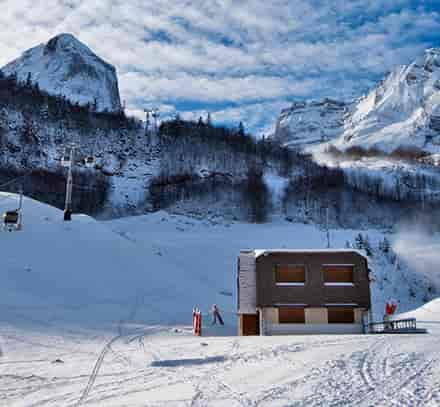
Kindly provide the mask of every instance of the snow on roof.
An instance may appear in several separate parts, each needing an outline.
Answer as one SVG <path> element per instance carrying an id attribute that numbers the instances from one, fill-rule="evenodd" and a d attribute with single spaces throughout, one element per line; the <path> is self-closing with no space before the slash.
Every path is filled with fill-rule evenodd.
<path id="1" fill-rule="evenodd" d="M 359 250 L 355 249 L 334 249 L 331 248 L 327 249 L 265 249 L 245 250 L 242 251 L 253 252 L 256 258 L 266 254 L 283 253 L 312 253 L 310 254 L 317 253 L 355 253 L 367 259 L 367 256 Z"/>

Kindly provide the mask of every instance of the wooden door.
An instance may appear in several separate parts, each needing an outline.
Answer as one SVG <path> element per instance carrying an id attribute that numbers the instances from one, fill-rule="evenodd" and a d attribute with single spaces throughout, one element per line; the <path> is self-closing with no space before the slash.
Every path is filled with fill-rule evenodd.
<path id="1" fill-rule="evenodd" d="M 244 336 L 258 335 L 260 334 L 259 329 L 259 313 L 255 314 L 257 315 L 247 314 L 242 315 L 242 332 Z"/>

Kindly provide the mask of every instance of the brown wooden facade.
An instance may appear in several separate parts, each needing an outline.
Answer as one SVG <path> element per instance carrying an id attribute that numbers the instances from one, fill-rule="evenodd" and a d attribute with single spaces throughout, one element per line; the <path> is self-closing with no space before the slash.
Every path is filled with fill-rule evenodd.
<path id="1" fill-rule="evenodd" d="M 269 252 L 257 257 L 256 262 L 257 286 L 257 307 L 271 307 L 275 304 L 305 304 L 310 307 L 319 307 L 332 303 L 336 304 L 353 303 L 367 309 L 371 308 L 367 260 L 356 251 L 296 252 Z M 305 270 L 305 281 L 303 285 L 283 285 L 277 284 L 276 271 L 278 265 L 286 265 L 303 266 Z M 333 285 L 325 281 L 326 271 L 331 266 L 342 267 L 353 266 L 352 285 Z M 334 281 L 337 283 L 342 281 Z"/>
<path id="2" fill-rule="evenodd" d="M 238 297 L 239 335 L 271 334 L 300 333 L 361 333 L 363 329 L 363 320 L 371 308 L 371 296 L 367 258 L 355 250 L 278 250 L 250 250 L 241 252 L 238 264 Z"/>

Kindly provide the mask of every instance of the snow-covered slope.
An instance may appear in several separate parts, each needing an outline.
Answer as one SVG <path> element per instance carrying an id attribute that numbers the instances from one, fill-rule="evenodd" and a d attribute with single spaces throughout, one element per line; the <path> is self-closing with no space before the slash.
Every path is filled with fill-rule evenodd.
<path id="1" fill-rule="evenodd" d="M 212 335 L 235 334 L 235 270 L 236 256 L 240 248 L 325 247 L 325 233 L 313 226 L 280 222 L 268 224 L 219 223 L 168 214 L 164 212 L 100 223 L 86 216 L 75 216 L 71 223 L 63 223 L 61 211 L 26 198 L 23 205 L 24 225 L 22 232 L 0 232 L 1 261 L 0 274 L 1 319 L 0 324 L 0 405 L 11 407 L 40 406 L 189 406 L 255 405 L 264 406 L 305 405 L 390 406 L 403 404 L 436 406 L 440 400 L 438 385 L 439 342 L 437 334 L 415 336 L 405 335 L 269 337 L 212 337 Z M 389 295 L 405 300 L 398 308 L 405 312 L 421 303 L 421 297 L 404 294 L 409 282 L 405 277 L 409 270 L 394 268 L 375 248 L 372 263 L 376 278 L 372 286 L 375 300 L 378 304 Z M 203 339 L 190 336 L 192 306 L 199 306 L 204 313 Z M 210 327 L 207 311 L 212 302 L 219 305 L 227 324 L 226 328 Z M 356 231 L 331 230 L 332 244 L 340 248 L 345 240 L 353 240 Z M 17 206 L 16 195 L 0 193 L 0 212 Z M 425 306 L 417 316 L 424 319 L 427 311 L 438 314 L 438 301 Z M 370 237 L 373 248 L 382 235 L 371 231 Z M 397 295 L 393 287 L 403 288 Z"/>
<path id="2" fill-rule="evenodd" d="M 402 318 L 415 318 L 418 322 L 419 326 L 423 327 L 433 333 L 440 334 L 440 297 L 430 302 L 415 310 L 402 314 L 396 315 L 395 319 Z"/>
<path id="3" fill-rule="evenodd" d="M 348 114 L 350 106 L 342 102 L 329 99 L 325 99 L 321 101 L 299 102 L 294 103 L 291 107 L 283 110 L 277 122 L 274 137 L 282 143 L 295 148 L 300 148 L 311 144 L 320 143 L 333 139 L 343 133 L 344 118 Z"/>
<path id="4" fill-rule="evenodd" d="M 188 321 L 192 307 L 196 305 L 206 310 L 212 303 L 217 303 L 228 315 L 227 319 L 231 324 L 235 310 L 235 270 L 237 253 L 243 248 L 321 248 L 326 246 L 325 232 L 313 225 L 295 224 L 280 220 L 267 224 L 226 223 L 174 215 L 163 212 L 100 223 L 87 216 L 76 215 L 71 223 L 62 223 L 62 211 L 26 198 L 23 211 L 24 224 L 23 231 L 14 233 L 0 233 L 0 244 L 3 253 L 2 258 L 0 295 L 3 303 L 12 312 L 1 316 L 16 321 L 15 311 L 31 310 L 34 318 L 41 311 L 45 318 L 49 312 L 53 321 L 83 323 L 99 321 L 103 327 L 136 306 L 138 321 L 151 324 L 183 324 Z M 384 236 L 376 231 L 370 231 L 369 238 L 375 253 L 370 263 L 376 274 L 375 301 L 380 308 L 388 297 L 399 297 L 402 310 L 410 309 L 422 303 L 427 291 L 421 279 L 402 264 L 399 268 L 377 249 L 378 243 Z M 347 241 L 353 242 L 358 230 L 331 230 L 332 247 L 344 247 Z M 1 193 L 0 198 L 0 213 L 17 206 L 16 195 Z M 58 311 L 51 315 L 53 309 Z"/>
<path id="5" fill-rule="evenodd" d="M 440 345 L 438 333 L 431 332 L 425 335 L 308 336 L 199 338 L 186 336 L 179 332 L 159 333 L 153 328 L 135 331 L 123 330 L 121 336 L 108 337 L 75 330 L 56 332 L 42 328 L 40 332 L 31 332 L 11 327 L 0 326 L 4 353 L 0 360 L 2 374 L 0 378 L 0 404 L 9 407 L 36 406 L 58 407 L 62 406 L 129 407 L 246 406 L 276 407 L 291 406 L 321 407 L 326 406 L 379 407 L 409 406 L 439 407 L 440 399 L 439 381 Z M 431 303 L 432 311 L 439 313 L 439 306 Z"/>
<path id="6" fill-rule="evenodd" d="M 26 51 L 22 56 L 3 67 L 2 71 L 7 75 L 16 74 L 18 79 L 23 82 L 29 79 L 34 83 L 38 83 L 39 87 L 51 94 L 64 96 L 73 102 L 77 102 L 82 105 L 90 104 L 99 111 L 120 112 L 121 106 L 116 69 L 93 53 L 89 48 L 70 34 L 60 34 L 47 42 Z"/>
<path id="7" fill-rule="evenodd" d="M 25 197 L 23 205 L 23 230 L 15 233 L 1 233 L 0 238 L 3 255 L 0 274 L 2 282 L 1 293 L 2 302 L 10 311 L 9 319 L 19 323 L 24 310 L 34 310 L 30 313 L 36 321 L 50 318 L 54 322 L 87 326 L 92 325 L 99 329 L 107 329 L 138 305 L 142 315 L 139 319 L 154 324 L 161 323 L 165 325 L 181 323 L 186 320 L 196 297 L 207 299 L 203 293 L 213 293 L 206 286 L 208 281 L 219 286 L 219 290 L 230 288 L 229 283 L 222 285 L 219 281 L 224 275 L 213 276 L 196 280 L 181 267 L 173 263 L 173 256 L 166 258 L 162 257 L 161 246 L 156 246 L 154 237 L 150 236 L 146 245 L 141 247 L 126 235 L 114 233 L 108 226 L 83 215 L 76 215 L 71 223 L 62 223 L 62 211 Z M 0 212 L 17 207 L 17 196 L 10 194 L 0 194 Z M 190 285 L 199 295 L 189 290 Z M 156 214 L 159 225 L 161 216 Z M 151 228 L 146 227 L 149 236 Z"/>

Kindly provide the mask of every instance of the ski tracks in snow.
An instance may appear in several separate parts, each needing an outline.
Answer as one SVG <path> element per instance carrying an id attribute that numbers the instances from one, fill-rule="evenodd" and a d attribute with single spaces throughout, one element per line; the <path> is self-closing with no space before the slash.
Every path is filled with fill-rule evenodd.
<path id="1" fill-rule="evenodd" d="M 368 337 L 332 339 L 308 343 L 296 343 L 279 345 L 274 347 L 261 347 L 258 351 L 250 352 L 248 347 L 241 348 L 240 338 L 233 340 L 230 347 L 225 353 L 226 359 L 202 365 L 196 370 L 185 365 L 160 368 L 157 372 L 149 371 L 149 377 L 163 379 L 165 385 L 183 384 L 194 388 L 194 396 L 188 402 L 191 407 L 199 407 L 213 404 L 246 407 L 258 407 L 273 403 L 286 403 L 293 406 L 374 406 L 439 406 L 440 396 L 440 380 L 432 387 L 429 383 L 432 378 L 432 369 L 440 361 L 432 353 L 399 351 L 400 338 L 387 336 L 376 338 Z M 277 362 L 287 364 L 291 361 L 295 378 L 289 380 L 288 376 L 278 385 L 270 385 L 256 391 L 239 390 L 227 382 L 228 372 L 237 369 L 251 369 L 254 363 Z M 329 360 L 323 365 L 304 370 L 303 376 L 298 376 L 297 367 L 290 356 L 306 350 L 348 345 L 358 341 L 362 348 Z M 138 340 L 140 349 L 145 351 L 144 334 L 132 336 L 128 343 Z M 146 353 L 151 353 L 153 361 L 160 361 L 160 354 L 155 354 L 152 346 L 148 346 Z M 422 341 L 421 347 L 428 345 Z"/>
<path id="2" fill-rule="evenodd" d="M 357 351 L 340 359 L 327 362 L 327 366 L 319 375 L 311 395 L 303 399 L 299 405 L 312 406 L 335 406 L 339 405 L 358 406 L 425 406 L 429 400 L 438 400 L 438 391 L 427 392 L 427 379 L 433 366 L 439 362 L 429 354 L 412 352 L 408 353 L 399 353 L 399 338 L 389 336 L 380 338 L 364 350 Z"/>
<path id="3" fill-rule="evenodd" d="M 379 339 L 372 344 L 366 351 L 361 351 L 360 364 L 359 372 L 362 380 L 368 390 L 373 391 L 380 383 L 379 377 L 383 379 L 387 374 L 388 356 L 386 356 L 386 352 L 380 352 L 381 348 L 383 349 L 386 343 L 383 339 Z M 382 357 L 378 357 L 379 352 L 382 353 Z"/>
<path id="4" fill-rule="evenodd" d="M 432 373 L 432 368 L 439 362 L 433 355 L 419 352 L 403 353 L 394 352 L 399 349 L 399 338 L 386 337 L 378 341 L 377 345 L 368 351 L 365 366 L 363 378 L 369 380 L 371 385 L 369 390 L 358 399 L 354 398 L 352 404 L 362 406 L 378 405 L 385 406 L 408 406 L 425 405 L 424 401 L 427 397 L 426 390 L 427 379 Z M 368 372 L 365 376 L 365 371 Z"/>
<path id="5" fill-rule="evenodd" d="M 110 341 L 106 343 L 99 356 L 90 375 L 88 382 L 80 397 L 78 401 L 75 405 L 75 407 L 79 407 L 85 400 L 88 396 L 94 384 L 97 377 L 102 364 L 106 355 L 110 350 L 112 345 L 123 336 L 118 335 L 113 337 Z"/>
<path id="6" fill-rule="evenodd" d="M 127 336 L 131 334 L 123 334 L 123 328 L 125 323 L 134 320 L 139 307 L 144 301 L 144 296 L 137 296 L 132 306 L 128 317 L 124 320 L 120 320 L 117 328 L 118 334 L 112 338 L 106 343 L 102 349 L 91 373 L 88 382 L 86 386 L 75 405 L 75 407 L 80 407 L 87 398 L 95 382 L 104 359 L 108 352 L 112 350 L 112 345 L 122 338 Z"/>
<path id="7" fill-rule="evenodd" d="M 148 331 L 134 328 L 128 333 L 128 327 L 121 324 L 117 335 L 110 339 L 102 348 L 90 374 L 88 381 L 77 402 L 72 387 L 54 397 L 42 399 L 35 405 L 61 405 L 68 400 L 72 400 L 69 405 L 79 406 L 87 403 L 104 404 L 138 394 L 144 400 L 148 400 L 151 391 L 151 405 L 164 406 L 168 403 L 160 398 L 156 399 L 158 392 L 167 394 L 168 388 L 189 389 L 184 398 L 176 404 L 197 407 L 212 405 L 227 405 L 231 407 L 263 407 L 267 405 L 280 405 L 316 407 L 357 406 L 363 407 L 372 406 L 395 407 L 399 406 L 432 407 L 440 405 L 440 377 L 435 369 L 440 360 L 435 351 L 439 347 L 432 336 L 376 336 L 308 338 L 303 340 L 295 336 L 294 341 L 272 342 L 266 339 L 231 338 L 225 342 L 219 338 L 201 338 L 200 349 L 197 338 L 174 341 L 148 340 Z M 124 371 L 99 373 L 106 357 L 111 352 L 115 353 L 114 367 L 124 361 Z M 246 377 L 257 367 L 261 372 L 261 377 Z M 277 369 L 279 365 L 280 371 L 264 379 L 265 371 Z M 177 355 L 176 364 L 162 365 L 153 362 L 173 362 Z M 153 366 L 144 366 L 149 360 Z M 307 363 L 312 352 L 315 356 Z"/>
<path id="8" fill-rule="evenodd" d="M 214 401 L 213 395 L 216 401 L 222 401 L 226 405 L 233 407 L 235 405 L 246 407 L 257 407 L 256 403 L 245 395 L 237 391 L 219 377 L 219 373 L 221 374 L 235 363 L 238 359 L 240 343 L 236 338 L 232 343 L 231 347 L 228 353 L 229 357 L 223 362 L 216 364 L 214 368 L 210 368 L 199 376 L 190 375 L 185 378 L 185 382 L 187 382 L 194 385 L 194 381 L 196 382 L 195 386 L 195 394 L 190 403 L 190 407 L 206 407 Z M 233 404 L 230 402 L 236 402 Z"/>
<path id="9" fill-rule="evenodd" d="M 240 339 L 234 340 L 225 362 L 213 369 L 209 369 L 198 377 L 187 377 L 185 381 L 196 383 L 196 391 L 190 406 L 195 407 L 207 406 L 216 402 L 229 406 L 254 407 L 262 406 L 275 400 L 284 400 L 289 403 L 292 395 L 300 385 L 304 385 L 311 379 L 318 380 L 323 371 L 319 369 L 307 370 L 299 378 L 295 372 L 296 378 L 284 380 L 280 385 L 271 385 L 267 388 L 257 391 L 252 394 L 239 391 L 227 383 L 221 378 L 228 370 L 236 368 L 238 363 L 243 365 L 243 369 L 253 369 L 252 364 L 258 362 L 279 361 L 281 367 L 289 362 L 289 356 L 305 350 L 324 348 L 328 346 L 348 344 L 364 339 L 348 338 L 341 340 L 334 338 L 311 342 L 307 344 L 303 343 L 297 343 L 285 344 L 267 348 L 263 347 L 257 351 L 248 352 L 245 348 L 240 353 Z M 251 366 L 246 367 L 247 363 Z"/>

